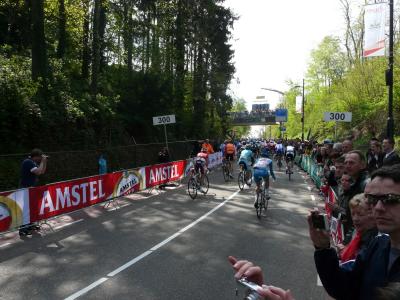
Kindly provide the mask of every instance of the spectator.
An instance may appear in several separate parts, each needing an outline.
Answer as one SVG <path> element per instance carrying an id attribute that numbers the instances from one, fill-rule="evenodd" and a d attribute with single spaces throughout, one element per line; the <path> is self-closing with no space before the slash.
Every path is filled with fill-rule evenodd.
<path id="1" fill-rule="evenodd" d="M 27 188 L 32 187 L 36 185 L 38 181 L 38 176 L 42 175 L 46 172 L 47 164 L 47 158 L 49 157 L 43 154 L 42 150 L 38 149 L 33 149 L 28 157 L 22 162 L 21 171 L 21 175 L 20 188 Z M 31 235 L 33 230 L 39 230 L 40 227 L 31 223 L 20 227 L 19 231 L 19 235 L 22 236 Z"/>
<path id="2" fill-rule="evenodd" d="M 158 154 L 158 163 L 165 163 L 170 161 L 168 148 L 166 147 L 162 148 L 161 150 Z"/>
<path id="3" fill-rule="evenodd" d="M 344 154 L 343 153 L 342 148 L 342 143 L 334 143 L 333 147 L 332 151 L 333 149 L 333 152 L 338 153 L 340 155 Z"/>
<path id="4" fill-rule="evenodd" d="M 105 155 L 100 155 L 98 162 L 99 168 L 99 175 L 106 174 L 107 172 L 107 162 L 104 156 Z"/>
<path id="5" fill-rule="evenodd" d="M 349 139 L 345 139 L 342 143 L 342 150 L 343 154 L 345 154 L 353 150 L 353 144 L 351 140 Z"/>
<path id="6" fill-rule="evenodd" d="M 209 139 L 205 139 L 204 143 L 202 144 L 202 148 L 203 148 L 207 149 L 207 154 L 211 154 L 215 152 L 214 151 L 213 146 L 209 143 Z"/>
<path id="7" fill-rule="evenodd" d="M 365 192 L 368 203 L 372 208 L 379 232 L 384 233 L 373 240 L 366 250 L 359 253 L 351 270 L 345 270 L 340 268 L 336 251 L 330 247 L 330 240 L 329 233 L 314 228 L 311 221 L 311 213 L 308 218 L 310 237 L 316 249 L 314 256 L 318 274 L 324 287 L 330 296 L 336 299 L 360 299 L 365 300 L 376 299 L 377 288 L 384 287 L 390 283 L 399 281 L 400 277 L 400 164 L 389 167 L 383 167 L 375 171 L 371 176 L 371 181 L 366 185 Z"/>
<path id="8" fill-rule="evenodd" d="M 387 138 L 383 140 L 383 150 L 385 154 L 383 161 L 383 166 L 389 166 L 400 163 L 400 159 L 399 155 L 395 152 L 394 147 L 395 143 L 393 139 Z"/>
<path id="9" fill-rule="evenodd" d="M 370 144 L 370 148 L 367 154 L 367 169 L 369 174 L 370 174 L 377 169 L 378 169 L 383 166 L 384 153 L 382 152 L 380 143 L 375 139 L 371 139 Z"/>
<path id="10" fill-rule="evenodd" d="M 191 157 L 195 157 L 200 151 L 201 153 L 202 146 L 201 148 L 202 142 L 203 141 L 194 141 L 193 143 L 193 147 L 192 151 L 190 155 Z"/>
<path id="11" fill-rule="evenodd" d="M 376 226 L 376 222 L 372 212 L 372 208 L 370 206 L 366 201 L 364 194 L 357 194 L 350 200 L 349 205 L 351 213 L 351 217 L 353 221 L 355 232 L 351 241 L 345 248 L 338 247 L 341 248 L 340 254 L 340 258 L 342 262 L 350 260 L 355 259 L 358 253 L 366 249 L 371 241 L 377 236 L 378 232 Z"/>
<path id="12" fill-rule="evenodd" d="M 236 280 L 244 277 L 248 280 L 257 284 L 263 288 L 257 291 L 258 294 L 263 297 L 267 300 L 294 300 L 294 299 L 289 289 L 286 291 L 282 289 L 277 287 L 264 285 L 263 274 L 262 269 L 258 266 L 254 266 L 253 263 L 246 260 L 237 260 L 234 256 L 229 256 L 228 259 L 235 271 L 235 275 L 234 276 Z"/>
<path id="13" fill-rule="evenodd" d="M 334 165 L 330 167 L 329 174 L 328 172 L 327 179 L 327 184 L 334 189 L 335 193 L 338 194 L 338 188 L 340 180 L 344 172 L 344 165 L 345 159 L 344 155 L 334 159 Z"/>
<path id="14" fill-rule="evenodd" d="M 352 229 L 353 225 L 351 217 L 351 213 L 349 205 L 349 202 L 351 198 L 350 189 L 353 182 L 351 176 L 345 173 L 344 173 L 340 180 L 340 184 L 338 190 L 338 203 L 333 204 L 329 204 L 331 209 L 332 209 L 332 213 L 334 217 L 339 218 L 340 213 L 340 218 L 343 225 L 343 231 L 344 239 L 343 244 L 346 245 L 348 244 L 352 237 Z"/>

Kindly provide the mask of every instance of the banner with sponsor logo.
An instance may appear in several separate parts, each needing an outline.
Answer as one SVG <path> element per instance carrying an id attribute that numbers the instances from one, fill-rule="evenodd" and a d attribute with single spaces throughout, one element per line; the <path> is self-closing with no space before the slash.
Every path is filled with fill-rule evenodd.
<path id="1" fill-rule="evenodd" d="M 51 184 L 37 187 L 29 189 L 30 221 L 34 222 L 70 212 L 90 206 L 113 198 L 123 196 L 141 190 L 145 189 L 145 185 L 144 168 L 140 169 L 128 170 L 69 181 Z"/>
<path id="2" fill-rule="evenodd" d="M 118 197 L 126 195 L 165 183 L 178 180 L 189 174 L 190 167 L 193 166 L 192 160 L 184 160 L 174 162 L 104 174 L 41 186 L 0 193 L 0 232 L 8 231 L 19 227 L 19 226 L 43 220 L 74 211 Z M 209 155 L 209 167 L 215 167 L 222 163 L 222 153 L 220 152 Z"/>
<path id="3" fill-rule="evenodd" d="M 296 113 L 302 113 L 302 96 L 296 96 L 296 97 L 295 101 L 296 99 L 295 109 Z"/>
<path id="4" fill-rule="evenodd" d="M 29 198 L 28 189 L 21 189 L 18 190 L 0 193 L 0 232 L 7 231 L 13 228 L 16 228 L 22 225 L 30 223 L 29 206 Z"/>
<path id="5" fill-rule="evenodd" d="M 208 158 L 208 168 L 210 169 L 219 166 L 221 164 L 222 164 L 223 155 L 222 152 L 216 152 L 214 153 L 209 155 Z"/>
<path id="6" fill-rule="evenodd" d="M 364 19 L 365 25 L 364 46 L 363 57 L 381 56 L 385 56 L 385 34 L 386 12 L 388 8 L 388 3 L 378 3 L 378 4 L 365 5 L 365 12 Z"/>
<path id="7" fill-rule="evenodd" d="M 185 173 L 185 169 L 186 161 L 177 161 L 168 163 L 145 167 L 146 188 L 152 187 L 172 181 L 178 180 L 183 177 Z"/>

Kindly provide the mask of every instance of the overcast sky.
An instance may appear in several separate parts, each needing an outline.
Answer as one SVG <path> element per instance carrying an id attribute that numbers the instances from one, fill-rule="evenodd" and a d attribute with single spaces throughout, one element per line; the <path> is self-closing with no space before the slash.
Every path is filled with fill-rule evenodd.
<path id="1" fill-rule="evenodd" d="M 345 27 L 343 15 L 339 0 L 226 0 L 225 6 L 229 7 L 241 18 L 235 23 L 233 44 L 235 51 L 235 57 L 236 77 L 240 83 L 232 82 L 231 91 L 237 96 L 245 99 L 249 107 L 257 96 L 265 96 L 269 101 L 271 108 L 274 108 L 280 96 L 276 93 L 261 90 L 261 86 L 284 91 L 288 89 L 285 83 L 288 79 L 296 81 L 300 84 L 307 68 L 311 50 L 316 48 L 325 36 L 330 35 L 342 36 Z"/>

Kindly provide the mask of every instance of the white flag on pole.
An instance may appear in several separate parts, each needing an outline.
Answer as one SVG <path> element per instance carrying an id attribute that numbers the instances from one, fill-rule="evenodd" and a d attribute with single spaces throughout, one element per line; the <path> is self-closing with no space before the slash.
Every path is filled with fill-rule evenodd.
<path id="1" fill-rule="evenodd" d="M 302 96 L 296 96 L 296 103 L 295 107 L 296 113 L 302 113 Z"/>
<path id="2" fill-rule="evenodd" d="M 387 3 L 380 3 L 376 4 L 366 5 L 365 8 L 364 20 L 365 24 L 364 47 L 363 57 L 384 56 L 385 54 L 385 25 L 386 19 Z"/>

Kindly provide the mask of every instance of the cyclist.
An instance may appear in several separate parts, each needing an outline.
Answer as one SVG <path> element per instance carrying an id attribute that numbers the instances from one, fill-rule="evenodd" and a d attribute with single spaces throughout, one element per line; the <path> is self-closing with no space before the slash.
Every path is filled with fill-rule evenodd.
<path id="1" fill-rule="evenodd" d="M 204 191 L 202 188 L 203 183 L 204 179 L 204 175 L 208 170 L 208 152 L 207 148 L 204 148 L 204 146 L 194 159 L 195 166 L 195 170 L 196 172 L 200 172 L 201 175 L 200 180 L 200 185 L 201 183 L 200 189 L 199 187 L 200 192 L 204 193 Z"/>
<path id="2" fill-rule="evenodd" d="M 233 177 L 233 167 L 231 162 L 234 161 L 234 157 L 236 153 L 236 148 L 234 144 L 233 144 L 231 140 L 227 140 L 225 146 L 224 151 L 224 155 L 225 159 L 229 162 L 229 175 L 232 179 Z"/>
<path id="3" fill-rule="evenodd" d="M 289 162 L 290 164 L 290 172 L 293 173 L 292 171 L 293 167 L 294 160 L 295 156 L 295 149 L 291 142 L 289 142 L 289 144 L 286 148 L 285 152 L 286 168 L 286 174 L 288 174 L 289 170 Z"/>
<path id="4" fill-rule="evenodd" d="M 274 180 L 276 180 L 275 173 L 274 175 L 273 168 L 273 163 L 271 159 L 269 157 L 269 153 L 267 149 L 263 149 L 261 152 L 261 157 L 254 163 L 253 170 L 254 168 L 253 174 L 256 185 L 256 190 L 257 194 L 260 191 L 261 187 L 262 178 L 266 179 L 265 180 L 266 195 L 267 199 L 270 199 L 269 192 L 269 176 L 271 175 Z M 256 196 L 254 204 L 255 208 L 257 208 L 257 198 Z"/>
<path id="5" fill-rule="evenodd" d="M 245 148 L 241 153 L 238 161 L 238 165 L 241 166 L 242 166 L 243 170 L 248 171 L 250 172 L 245 172 L 246 176 L 245 175 L 245 180 L 246 184 L 250 186 L 250 184 L 248 184 L 248 180 L 250 179 L 251 171 L 251 167 L 254 162 L 254 155 L 252 151 L 251 150 L 251 146 L 250 144 L 246 144 Z"/>

